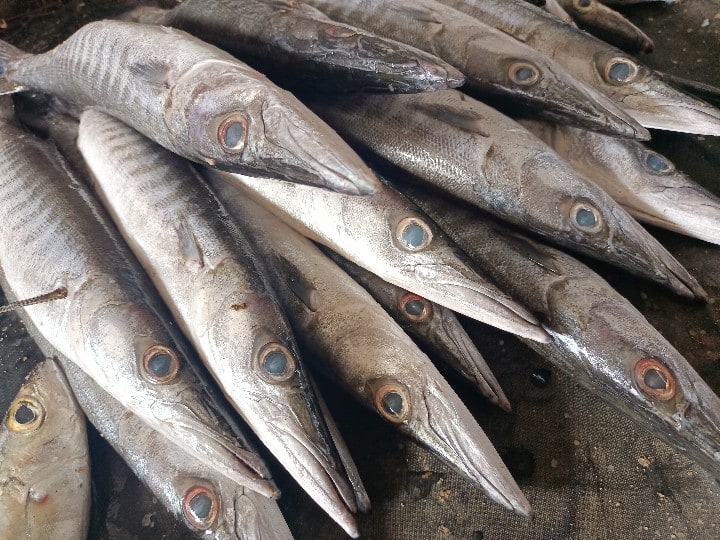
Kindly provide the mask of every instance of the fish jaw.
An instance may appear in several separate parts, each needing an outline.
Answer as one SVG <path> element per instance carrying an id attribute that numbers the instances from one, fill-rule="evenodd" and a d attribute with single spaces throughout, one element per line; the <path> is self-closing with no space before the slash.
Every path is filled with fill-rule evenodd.
<path id="1" fill-rule="evenodd" d="M 422 398 L 413 403 L 416 409 L 410 422 L 414 439 L 431 448 L 476 484 L 481 487 L 489 498 L 508 509 L 526 517 L 532 517 L 533 513 L 529 503 L 507 469 L 490 441 L 472 416 L 449 386 L 428 378 L 423 389 Z"/>
<path id="2" fill-rule="evenodd" d="M 356 539 L 360 534 L 352 514 L 357 510 L 349 504 L 354 500 L 354 496 L 344 480 L 335 469 L 336 465 L 331 457 L 327 456 L 311 442 L 307 438 L 302 427 L 296 422 L 273 422 L 268 425 L 268 431 L 279 443 L 270 447 L 271 451 L 293 476 L 298 483 L 325 512 L 350 536 Z"/>
<path id="3" fill-rule="evenodd" d="M 476 388 L 491 402 L 505 411 L 510 412 L 512 408 L 508 399 L 487 363 L 453 312 L 441 306 L 435 305 L 433 315 L 442 330 L 437 332 L 443 339 L 442 347 L 447 350 L 449 355 L 453 358 L 453 363 L 457 363 L 458 369 L 475 384 Z"/>
<path id="4" fill-rule="evenodd" d="M 233 531 L 228 531 L 228 538 L 232 538 L 232 532 L 238 540 L 292 540 L 292 535 L 282 514 L 276 504 L 268 499 L 243 489 L 237 489 L 232 505 L 229 511 L 232 515 Z"/>

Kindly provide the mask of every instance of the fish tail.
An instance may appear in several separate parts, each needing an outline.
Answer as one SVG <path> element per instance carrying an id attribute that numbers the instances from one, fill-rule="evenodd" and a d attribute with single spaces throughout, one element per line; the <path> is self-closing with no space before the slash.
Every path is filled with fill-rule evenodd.
<path id="1" fill-rule="evenodd" d="M 17 60 L 30 54 L 4 41 L 0 40 L 0 95 L 16 93 L 25 89 L 23 86 L 7 77 L 9 66 Z"/>

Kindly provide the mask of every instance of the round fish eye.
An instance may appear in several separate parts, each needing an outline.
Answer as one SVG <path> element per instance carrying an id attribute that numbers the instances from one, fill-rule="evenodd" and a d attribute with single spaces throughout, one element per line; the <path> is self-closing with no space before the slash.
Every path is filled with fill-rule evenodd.
<path id="1" fill-rule="evenodd" d="M 585 202 L 577 202 L 572 206 L 570 214 L 572 223 L 575 227 L 584 232 L 598 232 L 602 229 L 603 221 L 600 212 L 593 206 Z"/>
<path id="2" fill-rule="evenodd" d="M 431 229 L 425 222 L 417 218 L 409 217 L 401 220 L 396 229 L 396 238 L 402 248 L 411 251 L 419 251 L 427 247 L 432 240 L 433 236 Z"/>
<path id="3" fill-rule="evenodd" d="M 41 403 L 36 399 L 32 397 L 23 397 L 12 403 L 8 412 L 7 419 L 7 426 L 12 432 L 19 433 L 27 433 L 35 430 L 43 424 L 45 416 L 45 410 Z"/>
<path id="4" fill-rule="evenodd" d="M 654 152 L 649 152 L 645 158 L 645 164 L 652 172 L 659 173 L 668 173 L 674 171 L 674 165 L 670 162 L 663 156 Z"/>
<path id="5" fill-rule="evenodd" d="M 296 362 L 291 352 L 285 347 L 278 343 L 269 343 L 261 349 L 258 359 L 258 363 L 261 375 L 271 382 L 286 382 L 294 376 L 296 368 Z"/>
<path id="6" fill-rule="evenodd" d="M 217 138 L 222 147 L 227 151 L 235 153 L 242 152 L 245 146 L 248 134 L 248 120 L 244 116 L 236 114 L 225 118 L 220 124 L 217 131 Z"/>
<path id="7" fill-rule="evenodd" d="M 508 72 L 509 77 L 513 83 L 523 86 L 529 86 L 537 82 L 540 77 L 540 70 L 534 65 L 527 62 L 515 62 L 509 67 Z"/>
<path id="8" fill-rule="evenodd" d="M 338 25 L 330 25 L 325 28 L 325 31 L 329 36 L 337 38 L 349 38 L 354 36 L 359 33 L 350 28 Z"/>
<path id="9" fill-rule="evenodd" d="M 594 7 L 594 0 L 573 0 L 573 5 L 577 10 L 581 11 L 585 11 L 589 9 L 590 8 Z"/>
<path id="10" fill-rule="evenodd" d="M 636 76 L 638 72 L 638 66 L 631 59 L 615 57 L 605 64 L 604 77 L 606 81 L 612 84 L 623 84 L 631 82 Z"/>
<path id="11" fill-rule="evenodd" d="M 403 316 L 407 319 L 414 322 L 421 322 L 426 320 L 432 316 L 432 305 L 428 300 L 413 293 L 407 292 L 399 299 L 398 306 Z"/>
<path id="12" fill-rule="evenodd" d="M 153 382 L 160 383 L 168 383 L 173 381 L 179 373 L 180 367 L 180 359 L 176 352 L 169 348 L 162 345 L 153 345 L 147 349 L 143 355 L 142 361 L 143 371 L 144 375 Z"/>
<path id="13" fill-rule="evenodd" d="M 219 499 L 216 493 L 212 490 L 204 486 L 196 485 L 187 490 L 182 500 L 182 510 L 185 517 L 191 526 L 196 529 L 203 531 L 209 529 L 214 523 L 218 514 L 219 508 Z"/>
<path id="14" fill-rule="evenodd" d="M 395 423 L 402 423 L 408 415 L 410 407 L 407 391 L 404 386 L 396 382 L 388 382 L 381 385 L 375 393 L 374 398 L 375 407 L 379 414 L 389 421 Z"/>
<path id="15" fill-rule="evenodd" d="M 672 399 L 675 395 L 676 391 L 676 381 L 674 376 L 670 370 L 661 362 L 653 357 L 645 357 L 638 361 L 635 367 L 634 372 L 635 381 L 640 390 L 650 398 L 665 401 Z"/>

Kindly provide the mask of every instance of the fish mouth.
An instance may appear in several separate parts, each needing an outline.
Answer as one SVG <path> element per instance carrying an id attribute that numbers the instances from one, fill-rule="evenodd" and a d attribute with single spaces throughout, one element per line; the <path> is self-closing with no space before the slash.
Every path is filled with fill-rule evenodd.
<path id="1" fill-rule="evenodd" d="M 689 298 L 695 298 L 705 301 L 709 298 L 706 292 L 691 274 L 653 237 L 638 223 L 620 208 L 615 206 L 612 212 L 623 235 L 615 235 L 611 250 L 615 251 L 613 257 L 620 265 L 637 274 L 651 279 L 669 288 L 679 295 Z"/>
<path id="2" fill-rule="evenodd" d="M 633 89 L 632 93 L 618 96 L 618 100 L 625 111 L 641 124 L 648 128 L 712 136 L 720 136 L 720 110 L 701 100 L 679 91 L 660 81 L 653 75 L 649 75 L 640 91 Z"/>
<path id="3" fill-rule="evenodd" d="M 438 314 L 444 334 L 450 341 L 444 346 L 449 349 L 454 361 L 458 363 L 460 371 L 473 381 L 476 387 L 486 399 L 507 412 L 511 412 L 512 408 L 508 399 L 488 365 L 457 318 L 451 311 L 438 306 Z"/>
<path id="4" fill-rule="evenodd" d="M 233 531 L 239 540 L 278 540 L 292 537 L 282 514 L 274 501 L 241 489 L 236 490 L 233 502 L 232 514 L 234 518 Z"/>
<path id="5" fill-rule="evenodd" d="M 353 515 L 357 510 L 354 494 L 346 479 L 337 471 L 337 465 L 332 458 L 315 444 L 307 435 L 305 431 L 296 421 L 291 420 L 282 424 L 274 422 L 267 423 L 267 430 L 274 441 L 272 444 L 265 443 L 275 456 L 299 484 L 324 511 L 349 535 L 355 539 L 360 535 Z M 267 439 L 261 437 L 264 443 Z"/>
<path id="6" fill-rule="evenodd" d="M 411 431 L 411 436 L 432 450 L 457 469 L 469 479 L 482 488 L 489 498 L 510 510 L 526 517 L 532 517 L 533 512 L 528 501 L 514 480 L 490 441 L 470 413 L 447 383 L 440 386 L 437 381 L 428 380 L 423 391 L 423 400 L 426 408 L 425 415 L 411 423 L 417 422 L 421 425 Z"/>
<path id="7" fill-rule="evenodd" d="M 263 106 L 262 113 L 265 139 L 277 149 L 273 154 L 281 156 L 272 164 L 267 164 L 272 172 L 287 180 L 305 183 L 349 195 L 372 195 L 380 189 L 380 182 L 358 155 L 328 126 L 318 118 L 298 118 L 294 121 L 283 112 L 281 105 L 272 105 L 266 102 Z M 303 134 L 301 142 L 298 132 Z"/>
<path id="8" fill-rule="evenodd" d="M 542 343 L 546 343 L 552 340 L 534 315 L 525 307 L 508 296 L 488 280 L 482 278 L 479 274 L 467 275 L 470 271 L 466 269 L 459 269 L 448 264 L 434 263 L 424 263 L 405 267 L 405 272 L 414 276 L 415 291 L 411 288 L 413 284 L 403 284 L 406 289 L 452 310 L 500 329 Z M 427 288 L 418 291 L 417 282 L 429 284 Z"/>

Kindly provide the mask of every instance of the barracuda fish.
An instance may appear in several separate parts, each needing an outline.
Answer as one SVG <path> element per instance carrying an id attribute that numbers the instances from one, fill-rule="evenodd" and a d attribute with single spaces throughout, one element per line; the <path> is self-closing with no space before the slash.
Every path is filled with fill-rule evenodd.
<path id="1" fill-rule="evenodd" d="M 217 540 L 290 540 L 292 536 L 276 502 L 228 480 L 203 462 L 183 451 L 122 406 L 68 359 L 58 357 L 69 380 L 76 398 L 92 423 L 102 436 L 123 458 L 137 476 L 175 517 L 186 525 L 201 538 Z"/>
<path id="2" fill-rule="evenodd" d="M 124 121 L 168 149 L 191 160 L 222 169 L 256 174 L 260 172 L 353 194 L 371 194 L 379 184 L 372 173 L 342 140 L 293 96 L 275 86 L 265 77 L 228 54 L 181 31 L 163 27 L 113 21 L 100 21 L 86 25 L 53 50 L 37 55 L 30 55 L 0 41 L 0 94 L 29 89 L 52 94 L 83 107 L 96 107 Z"/>
<path id="3" fill-rule="evenodd" d="M 348 393 L 413 439 L 429 448 L 485 491 L 491 499 L 525 516 L 531 515 L 530 505 L 512 478 L 489 440 L 447 382 L 423 353 L 370 295 L 310 242 L 227 183 L 217 179 L 213 184 L 220 198 L 234 217 L 248 232 L 267 261 L 279 294 L 296 330 L 318 366 L 339 382 Z"/>
<path id="4" fill-rule="evenodd" d="M 684 296 L 706 299 L 706 294 L 697 282 L 664 248 L 601 189 L 574 169 L 550 148 L 521 126 L 493 109 L 457 91 L 451 90 L 437 93 L 399 96 L 364 96 L 321 102 L 310 105 L 341 133 L 415 176 L 480 208 L 569 248 L 606 261 L 664 285 Z"/>
<path id="5" fill-rule="evenodd" d="M 333 90 L 411 93 L 460 87 L 465 79 L 462 73 L 437 57 L 396 41 L 377 36 L 358 28 L 336 23 L 311 6 L 291 0 L 187 0 L 171 10 L 143 7 L 137 8 L 123 17 L 140 22 L 170 26 L 184 30 L 237 56 L 276 80 L 281 79 L 284 84 L 297 87 L 311 83 L 324 93 Z"/>
<path id="6" fill-rule="evenodd" d="M 510 332 L 540 341 L 549 339 L 532 314 L 509 297 L 476 271 L 459 249 L 410 201 L 388 186 L 368 197 L 352 197 L 287 182 L 265 182 L 251 177 L 206 169 L 206 177 L 223 180 L 237 187 L 305 236 L 328 247 L 386 280 L 456 311 Z"/>
<path id="7" fill-rule="evenodd" d="M 575 26 L 574 20 L 558 0 L 547 0 L 543 6 L 544 10 L 551 14 L 565 23 L 570 25 Z"/>
<path id="8" fill-rule="evenodd" d="M 359 534 L 351 513 L 357 511 L 356 497 L 343 469 L 345 462 L 354 469 L 351 458 L 339 455 L 314 397 L 290 329 L 249 243 L 232 224 L 230 219 L 188 162 L 157 145 L 120 121 L 99 111 L 90 110 L 83 113 L 80 123 L 78 146 L 94 177 L 96 190 L 120 231 L 150 276 L 181 327 L 229 399 L 260 439 L 312 498 L 352 536 Z"/>
<path id="9" fill-rule="evenodd" d="M 19 313 L 32 333 L 42 335 L 52 346 L 77 364 L 107 391 L 151 426 L 198 458 L 205 460 L 220 473 L 267 496 L 278 496 L 262 461 L 219 430 L 216 417 L 209 410 L 186 360 L 190 354 L 161 317 L 165 311 L 154 290 L 85 188 L 70 175 L 63 159 L 51 145 L 5 122 L 0 122 L 0 210 L 5 217 L 0 242 L 0 264 L 4 289 L 10 300 L 33 297 L 40 291 L 65 289 L 65 299 L 27 307 Z"/>
<path id="10" fill-rule="evenodd" d="M 583 130 L 537 122 L 523 121 L 523 125 L 551 146 L 575 168 L 584 173 L 601 187 L 639 221 L 720 245 L 720 199 L 676 169 L 668 159 L 638 143 L 605 136 Z"/>
<path id="11" fill-rule="evenodd" d="M 545 319 L 545 326 L 555 339 L 547 345 L 524 340 L 530 347 L 639 425 L 665 440 L 680 452 L 691 457 L 715 476 L 720 475 L 720 400 L 686 361 L 646 320 L 635 308 L 599 276 L 570 256 L 506 230 L 467 211 L 414 190 L 411 194 L 459 244 L 501 284 L 511 290 Z"/>
<path id="12" fill-rule="evenodd" d="M 608 96 L 645 127 L 674 131 L 711 135 L 720 135 L 720 110 L 675 89 L 661 81 L 652 71 L 627 54 L 585 33 L 563 23 L 540 9 L 521 0 L 440 0 L 440 2 L 473 16 L 485 23 L 501 30 L 550 57 L 569 71 L 575 77 Z"/>
<path id="13" fill-rule="evenodd" d="M 318 8 L 331 17 L 349 24 L 354 24 L 390 38 L 399 40 L 438 56 L 463 72 L 467 78 L 466 87 L 483 93 L 518 102 L 549 118 L 625 137 L 649 139 L 649 133 L 617 106 L 598 92 L 577 80 L 558 64 L 503 33 L 459 12 L 432 0 L 420 0 L 387 2 L 383 0 L 307 0 L 308 3 Z"/>
<path id="14" fill-rule="evenodd" d="M 491 370 L 456 316 L 451 310 L 383 280 L 371 272 L 326 249 L 325 253 L 357 282 L 361 284 L 407 333 L 428 350 L 439 357 L 475 386 L 478 391 L 492 403 L 510 413 L 511 405 Z"/>
<path id="15" fill-rule="evenodd" d="M 620 13 L 604 5 L 598 0 L 558 0 L 581 28 L 585 29 L 600 39 L 630 52 L 651 53 L 655 47 L 653 40 Z"/>
<path id="16" fill-rule="evenodd" d="M 84 540 L 87 536 L 90 513 L 90 462 L 84 417 L 59 367 L 50 359 L 38 365 L 16 395 L 0 428 L 0 536 L 9 539 L 48 540 L 59 538 L 71 540 Z"/>

